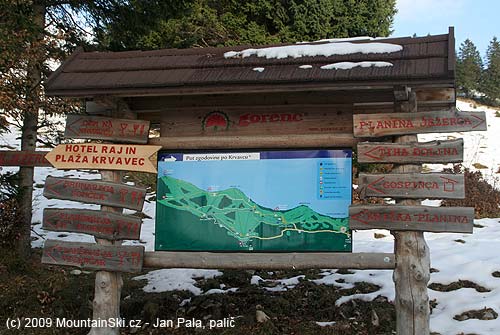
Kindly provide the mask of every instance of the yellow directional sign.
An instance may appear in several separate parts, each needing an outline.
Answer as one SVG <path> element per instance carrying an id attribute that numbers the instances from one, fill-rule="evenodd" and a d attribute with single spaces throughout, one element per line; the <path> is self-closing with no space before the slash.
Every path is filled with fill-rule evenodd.
<path id="1" fill-rule="evenodd" d="M 137 171 L 142 172 L 156 173 L 157 171 L 155 166 L 150 159 L 150 156 L 154 155 L 162 146 L 142 145 L 129 145 L 107 144 L 82 143 L 78 144 L 60 144 L 44 157 L 56 168 L 61 169 L 92 169 L 115 170 Z"/>

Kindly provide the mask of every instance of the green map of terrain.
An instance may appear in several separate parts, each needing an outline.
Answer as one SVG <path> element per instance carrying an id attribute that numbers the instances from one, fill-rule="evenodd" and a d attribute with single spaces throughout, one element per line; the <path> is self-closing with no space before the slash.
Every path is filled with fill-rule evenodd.
<path id="1" fill-rule="evenodd" d="M 302 205 L 289 210 L 275 210 L 263 207 L 255 203 L 239 189 L 233 188 L 215 192 L 207 192 L 188 182 L 167 176 L 159 179 L 157 206 L 156 239 L 156 250 L 263 250 L 286 251 L 295 250 L 300 251 L 341 250 L 350 251 L 351 247 L 347 218 L 333 218 L 318 213 L 306 206 Z"/>

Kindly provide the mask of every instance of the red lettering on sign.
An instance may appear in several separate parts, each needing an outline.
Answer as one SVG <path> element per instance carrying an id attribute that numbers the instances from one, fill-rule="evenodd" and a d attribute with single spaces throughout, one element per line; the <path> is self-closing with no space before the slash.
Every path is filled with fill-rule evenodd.
<path id="1" fill-rule="evenodd" d="M 303 121 L 304 113 L 297 113 L 293 114 L 287 113 L 280 114 L 247 114 L 241 115 L 239 119 L 238 126 L 243 127 L 249 126 L 250 124 L 257 123 L 280 122 L 298 122 Z"/>
<path id="2" fill-rule="evenodd" d="M 106 120 L 102 121 L 102 127 L 105 128 L 111 128 L 113 127 L 112 122 L 112 120 Z"/>
<path id="3" fill-rule="evenodd" d="M 128 192 L 128 190 L 124 189 L 120 189 L 120 202 L 123 203 L 125 202 L 125 197 Z"/>
<path id="4" fill-rule="evenodd" d="M 121 135 L 123 136 L 125 132 L 125 130 L 128 126 L 128 124 L 126 123 L 120 123 L 120 127 Z"/>

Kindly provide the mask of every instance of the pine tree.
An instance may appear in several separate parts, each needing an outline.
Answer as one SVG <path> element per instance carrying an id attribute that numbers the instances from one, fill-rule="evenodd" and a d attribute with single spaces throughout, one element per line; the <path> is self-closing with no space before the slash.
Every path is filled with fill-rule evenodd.
<path id="1" fill-rule="evenodd" d="M 479 91 L 482 68 L 482 61 L 479 52 L 474 44 L 471 40 L 467 39 L 461 44 L 457 58 L 456 71 L 457 89 L 468 97 L 473 97 L 475 92 Z"/>
<path id="2" fill-rule="evenodd" d="M 68 14 L 72 7 L 64 5 L 65 1 L 36 0 L 30 1 L 0 1 L 0 125 L 6 129 L 10 122 L 21 129 L 21 151 L 35 151 L 40 139 L 38 129 L 49 124 L 44 116 L 59 113 L 69 112 L 78 108 L 75 103 L 56 97 L 49 97 L 44 94 L 43 85 L 44 81 L 51 72 L 49 62 L 56 62 L 66 57 L 67 53 L 71 51 L 76 43 L 81 40 L 79 36 L 79 28 L 75 26 L 74 19 Z M 18 254 L 27 260 L 31 251 L 31 238 L 32 200 L 34 176 L 34 167 L 21 167 L 19 171 L 17 200 L 20 210 L 20 221 L 18 237 L 15 243 Z"/>
<path id="3" fill-rule="evenodd" d="M 395 13 L 395 0 L 295 0 L 291 1 L 275 0 L 188 0 L 168 1 L 139 0 L 135 1 L 111 1 L 112 6 L 107 5 L 89 6 L 89 12 L 95 20 L 94 25 L 99 48 L 115 51 L 133 49 L 177 48 L 240 45 L 244 44 L 255 45 L 295 42 L 299 41 L 358 36 L 388 36 L 391 32 L 391 27 Z"/>
<path id="4" fill-rule="evenodd" d="M 496 106 L 500 105 L 500 42 L 494 36 L 488 47 L 486 55 L 486 68 L 484 72 L 483 77 L 481 88 L 482 92 L 486 95 L 487 102 L 492 104 Z"/>

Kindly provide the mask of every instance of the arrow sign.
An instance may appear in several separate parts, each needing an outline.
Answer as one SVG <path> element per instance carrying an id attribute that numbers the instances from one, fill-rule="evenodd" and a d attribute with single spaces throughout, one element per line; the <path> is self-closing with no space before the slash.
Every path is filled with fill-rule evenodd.
<path id="1" fill-rule="evenodd" d="M 156 173 L 156 168 L 150 160 L 150 156 L 154 155 L 162 146 L 134 145 L 102 144 L 87 143 L 79 144 L 60 144 L 46 155 L 46 159 L 56 168 L 61 169 L 94 169 L 134 171 Z"/>
<path id="2" fill-rule="evenodd" d="M 403 143 L 367 142 L 358 143 L 357 147 L 358 151 L 358 162 L 363 163 L 444 163 L 459 162 L 463 161 L 463 139 L 459 139 L 448 141 L 435 141 L 423 143 L 414 142 L 412 143 Z"/>
<path id="3" fill-rule="evenodd" d="M 89 234 L 99 238 L 104 238 L 110 240 L 138 240 L 140 237 L 140 232 L 142 220 L 138 217 L 110 212 L 82 209 L 54 209 L 44 208 L 43 215 L 42 228 L 52 231 L 61 231 L 83 233 Z"/>
<path id="4" fill-rule="evenodd" d="M 461 199 L 465 198 L 464 178 L 464 174 L 452 174 L 430 173 L 423 174 L 415 173 L 376 174 L 368 174 L 360 173 L 359 178 L 360 198 L 371 197 L 414 198 L 442 198 Z"/>
<path id="5" fill-rule="evenodd" d="M 102 205 L 128 208 L 138 210 L 142 210 L 143 205 L 146 192 L 146 188 L 137 187 L 119 183 L 96 180 L 85 180 L 70 178 L 63 178 L 48 176 L 46 179 L 43 195 L 47 198 L 52 198 L 77 201 Z"/>
<path id="6" fill-rule="evenodd" d="M 101 245 L 89 243 L 70 242 L 66 242 L 54 240 L 47 240 L 44 246 L 42 258 L 42 263 L 47 264 L 74 266 L 84 269 L 91 270 L 101 270 L 136 273 L 140 272 L 142 269 L 144 254 L 144 246 L 135 246 Z"/>
<path id="7" fill-rule="evenodd" d="M 355 137 L 377 137 L 391 135 L 402 135 L 407 134 L 430 133 L 461 132 L 468 131 L 483 131 L 487 129 L 485 112 L 438 111 L 430 112 L 400 113 L 364 114 L 353 114 L 354 134 Z"/>
<path id="8" fill-rule="evenodd" d="M 149 121 L 123 119 L 117 119 L 105 117 L 99 117 L 83 115 L 71 114 L 67 116 L 65 132 L 64 136 L 68 138 L 95 139 L 124 142 L 125 143 L 147 143 L 148 139 L 150 125 Z"/>
<path id="9" fill-rule="evenodd" d="M 49 151 L 9 151 L 5 150 L 0 152 L 0 166 L 27 166 L 32 167 L 51 166 L 49 162 L 44 158 Z"/>
<path id="10" fill-rule="evenodd" d="M 443 232 L 466 233 L 472 233 L 473 229 L 474 212 L 474 208 L 466 207 L 441 207 L 419 206 L 381 205 L 358 205 L 349 207 L 349 224 L 351 229 L 358 229 L 362 230 L 373 229 L 385 229 L 403 231 L 409 230 L 414 231 Z"/>

